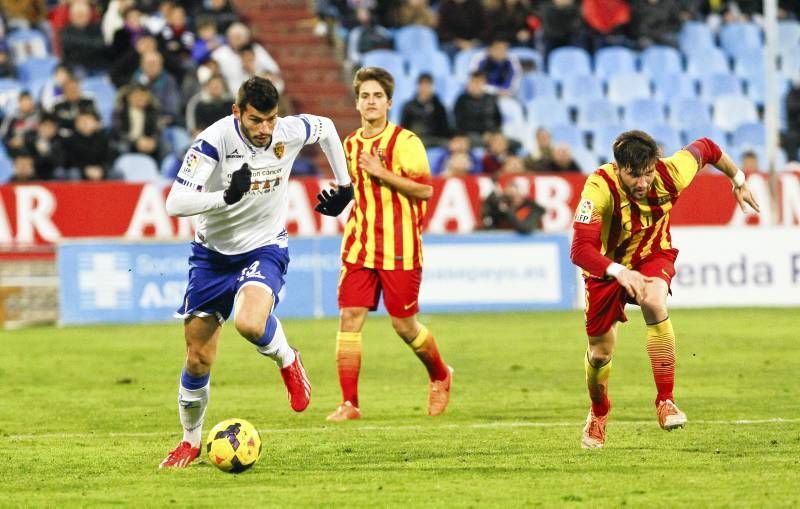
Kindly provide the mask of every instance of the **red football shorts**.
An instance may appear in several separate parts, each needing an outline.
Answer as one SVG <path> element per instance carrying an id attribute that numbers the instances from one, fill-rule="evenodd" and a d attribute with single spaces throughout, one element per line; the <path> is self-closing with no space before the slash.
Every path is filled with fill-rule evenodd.
<path id="1" fill-rule="evenodd" d="M 636 304 L 628 295 L 625 289 L 614 279 L 585 278 L 585 293 L 586 307 L 585 311 L 586 331 L 589 336 L 600 336 L 612 328 L 616 322 L 626 322 L 627 318 L 624 309 L 626 303 Z M 657 277 L 663 279 L 669 286 L 675 274 L 674 263 L 678 253 L 676 249 L 656 252 L 643 260 L 633 269 L 649 277 Z"/>
<path id="2" fill-rule="evenodd" d="M 405 318 L 414 315 L 419 312 L 418 298 L 422 274 L 422 268 L 407 270 L 381 270 L 351 264 L 344 262 L 341 269 L 338 287 L 338 302 L 339 308 L 352 307 L 366 307 L 373 311 L 377 309 L 381 292 L 383 293 L 384 304 L 389 315 L 398 318 Z"/>

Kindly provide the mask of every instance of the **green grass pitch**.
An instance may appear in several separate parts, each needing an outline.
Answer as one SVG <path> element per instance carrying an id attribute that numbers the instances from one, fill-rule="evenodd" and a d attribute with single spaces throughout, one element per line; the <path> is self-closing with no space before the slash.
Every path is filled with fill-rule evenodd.
<path id="1" fill-rule="evenodd" d="M 252 470 L 239 475 L 223 474 L 205 461 L 182 470 L 157 470 L 158 462 L 180 439 L 175 393 L 184 350 L 181 324 L 31 329 L 1 332 L 0 395 L 1 507 L 47 506 L 51 507 L 124 506 L 147 507 L 552 507 L 557 506 L 632 507 L 796 507 L 800 505 L 800 401 L 797 309 L 732 309 L 724 310 L 674 310 L 672 316 L 678 339 L 677 401 L 689 418 L 688 428 L 667 433 L 658 428 L 653 405 L 654 386 L 644 345 L 644 327 L 639 312 L 629 312 L 631 321 L 621 327 L 610 387 L 613 405 L 605 450 L 580 450 L 579 437 L 589 404 L 583 380 L 584 336 L 580 312 L 449 315 L 422 315 L 455 370 L 452 403 L 443 417 L 426 417 L 427 378 L 423 367 L 394 334 L 386 317 L 371 316 L 365 328 L 361 392 L 362 421 L 330 425 L 323 420 L 339 401 L 334 358 L 336 320 L 283 321 L 291 343 L 300 348 L 313 385 L 312 405 L 298 415 L 290 411 L 277 368 L 226 325 L 213 373 L 211 399 L 205 429 L 228 417 L 243 417 L 258 426 L 264 443 L 262 458 Z"/>

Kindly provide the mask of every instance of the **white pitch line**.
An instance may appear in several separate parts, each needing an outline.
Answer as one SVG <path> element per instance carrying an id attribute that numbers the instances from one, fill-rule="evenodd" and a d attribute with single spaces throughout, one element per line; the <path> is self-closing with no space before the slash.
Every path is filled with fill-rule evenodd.
<path id="1" fill-rule="evenodd" d="M 382 426 L 378 425 L 331 425 L 320 427 L 296 428 L 263 428 L 258 431 L 263 434 L 337 431 L 345 430 L 349 432 L 366 431 L 390 431 L 423 430 L 434 431 L 440 429 L 492 429 L 515 428 L 543 428 L 582 427 L 585 422 L 560 422 L 500 421 L 500 422 L 448 424 Z M 12 441 L 36 439 L 73 439 L 96 438 L 133 438 L 175 435 L 177 431 L 139 432 L 70 433 L 16 434 L 0 436 L 0 441 Z M 752 425 L 800 423 L 800 418 L 771 418 L 767 419 L 717 420 L 690 420 L 687 426 L 698 425 Z M 610 421 L 609 424 L 613 427 L 629 426 L 656 425 L 656 419 L 635 421 Z"/>

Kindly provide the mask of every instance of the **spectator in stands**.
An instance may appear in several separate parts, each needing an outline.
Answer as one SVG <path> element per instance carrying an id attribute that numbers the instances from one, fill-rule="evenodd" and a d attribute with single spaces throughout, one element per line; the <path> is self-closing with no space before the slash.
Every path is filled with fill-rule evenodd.
<path id="1" fill-rule="evenodd" d="M 155 99 L 149 88 L 140 84 L 132 84 L 120 90 L 119 95 L 120 99 L 112 118 L 112 138 L 117 153 L 135 152 L 145 154 L 157 159 L 159 152 L 159 141 L 161 132 L 160 113 L 155 103 Z"/>
<path id="2" fill-rule="evenodd" d="M 582 34 L 583 26 L 580 9 L 574 0 L 553 0 L 543 7 L 541 17 L 543 51 L 545 59 L 553 49 L 564 46 L 575 45 L 582 46 Z"/>
<path id="3" fill-rule="evenodd" d="M 239 50 L 248 44 L 252 44 L 257 64 L 257 68 L 262 71 L 266 70 L 277 76 L 281 76 L 280 68 L 264 47 L 252 40 L 250 29 L 242 23 L 237 22 L 230 25 L 226 32 L 226 44 L 213 51 L 211 56 L 219 65 L 221 74 L 225 77 L 229 91 L 238 90 L 239 86 L 245 81 L 246 75 L 239 54 Z"/>
<path id="4" fill-rule="evenodd" d="M 552 159 L 553 149 L 551 133 L 544 127 L 538 127 L 535 134 L 535 142 L 533 147 L 523 161 L 524 165 L 526 171 L 541 171 L 542 164 L 546 161 Z"/>
<path id="5" fill-rule="evenodd" d="M 591 52 L 603 47 L 613 45 L 624 45 L 628 42 L 626 34 L 631 17 L 629 0 L 582 0 L 582 14 L 588 30 L 588 40 Z"/>
<path id="6" fill-rule="evenodd" d="M 0 127 L 0 134 L 6 147 L 12 152 L 23 149 L 24 145 L 24 137 L 26 132 L 35 130 L 39 120 L 39 113 L 35 103 L 30 93 L 24 90 L 18 98 L 16 111 L 8 115 L 4 118 Z"/>
<path id="7" fill-rule="evenodd" d="M 744 173 L 748 175 L 752 173 L 756 173 L 760 171 L 760 166 L 757 154 L 753 151 L 749 150 L 742 153 L 742 159 L 740 168 Z"/>
<path id="8" fill-rule="evenodd" d="M 40 102 L 41 108 L 45 111 L 52 111 L 55 104 L 63 98 L 63 93 L 65 82 L 73 76 L 65 64 L 59 63 L 54 69 L 51 75 L 44 84 L 40 93 Z"/>
<path id="9" fill-rule="evenodd" d="M 442 153 L 440 157 L 430 161 L 432 175 L 445 174 L 451 159 L 458 154 L 462 154 L 466 156 L 469 164 L 464 163 L 463 158 L 459 157 L 459 161 L 452 164 L 460 169 L 467 168 L 469 173 L 475 173 L 480 171 L 480 162 L 472 151 L 470 139 L 468 135 L 464 133 L 455 133 L 448 142 L 446 151 Z"/>
<path id="10" fill-rule="evenodd" d="M 13 174 L 9 182 L 16 183 L 27 182 L 37 180 L 33 158 L 30 153 L 23 150 L 20 150 L 13 155 Z"/>
<path id="11" fill-rule="evenodd" d="M 508 42 L 512 45 L 533 46 L 533 30 L 529 22 L 534 12 L 531 0 L 492 0 L 484 2 L 486 24 L 482 39 L 488 43 L 497 40 L 502 40 Z"/>
<path id="12" fill-rule="evenodd" d="M 490 175 L 495 175 L 501 173 L 504 165 L 507 159 L 514 155 L 510 146 L 508 138 L 500 132 L 492 132 L 486 135 L 486 150 L 482 159 L 482 173 Z"/>
<path id="13" fill-rule="evenodd" d="M 138 7 L 136 0 L 110 0 L 102 16 L 100 25 L 104 40 L 107 46 L 112 46 L 116 32 L 125 25 L 125 12 L 131 7 Z"/>
<path id="14" fill-rule="evenodd" d="M 163 69 L 163 56 L 155 50 L 142 55 L 139 69 L 134 73 L 133 81 L 147 87 L 158 102 L 160 115 L 159 124 L 163 127 L 183 122 L 180 114 L 182 103 L 181 91 L 174 77 Z"/>
<path id="15" fill-rule="evenodd" d="M 53 113 L 42 113 L 36 130 L 26 132 L 24 136 L 24 148 L 34 159 L 35 171 L 38 179 L 48 180 L 54 177 L 62 167 L 64 158 L 63 140 L 58 134 L 58 119 Z"/>
<path id="16" fill-rule="evenodd" d="M 443 50 L 452 56 L 459 51 L 472 48 L 480 44 L 479 38 L 484 28 L 485 19 L 483 6 L 481 0 L 442 0 L 439 7 L 439 18 L 438 31 L 440 44 Z"/>
<path id="17" fill-rule="evenodd" d="M 790 161 L 795 161 L 800 160 L 800 153 L 797 152 L 800 150 L 800 78 L 796 78 L 785 99 L 786 108 L 787 128 L 782 134 L 782 146 L 786 151 Z"/>
<path id="18" fill-rule="evenodd" d="M 225 44 L 225 40 L 217 31 L 217 23 L 213 18 L 205 17 L 200 17 L 196 23 L 196 28 L 197 36 L 192 51 L 192 59 L 197 66 L 210 58 L 213 51 Z"/>
<path id="19" fill-rule="evenodd" d="M 416 95 L 403 105 L 400 124 L 405 128 L 415 132 L 420 138 L 426 147 L 445 145 L 450 133 L 446 109 L 434 91 L 433 77 L 427 73 L 423 73 L 418 77 Z"/>
<path id="20" fill-rule="evenodd" d="M 525 168 L 524 163 L 522 158 L 517 155 L 511 155 L 505 159 L 501 168 L 500 173 L 505 175 L 506 174 L 519 174 L 525 172 Z"/>
<path id="21" fill-rule="evenodd" d="M 499 131 L 502 124 L 502 118 L 496 97 L 485 91 L 486 77 L 482 71 L 473 71 L 470 76 L 465 92 L 458 97 L 454 106 L 455 126 L 456 130 L 467 133 L 470 137 L 473 144 L 482 145 L 482 137 L 484 133 L 492 131 Z"/>
<path id="22" fill-rule="evenodd" d="M 46 27 L 47 7 L 45 0 L 2 0 L 0 3 L 0 10 L 3 14 L 9 31 L 20 29 L 37 29 L 46 34 L 48 29 Z"/>
<path id="23" fill-rule="evenodd" d="M 145 28 L 143 22 L 143 14 L 135 3 L 125 8 L 122 14 L 123 23 L 121 27 L 115 31 L 112 37 L 111 48 L 116 59 L 122 56 L 136 51 L 136 43 L 144 34 L 148 33 Z"/>
<path id="24" fill-rule="evenodd" d="M 82 91 L 80 81 L 73 76 L 69 76 L 64 82 L 62 98 L 53 106 L 53 112 L 58 119 L 60 134 L 65 137 L 70 135 L 74 129 L 75 125 L 75 120 L 80 112 L 91 111 L 97 114 L 98 110 L 97 106 L 93 98 L 84 95 Z"/>
<path id="25" fill-rule="evenodd" d="M 580 171 L 580 166 L 572 157 L 571 147 L 565 143 L 558 143 L 553 150 L 552 158 L 546 159 L 543 160 L 537 169 L 537 171 L 546 172 L 571 172 Z"/>
<path id="26" fill-rule="evenodd" d="M 70 11 L 74 3 L 83 3 L 89 6 L 91 14 L 91 21 L 98 23 L 101 21 L 100 11 L 95 6 L 95 5 L 87 0 L 58 0 L 58 4 L 54 7 L 51 7 L 48 13 L 48 19 L 50 27 L 52 31 L 52 50 L 55 55 L 63 57 L 63 53 L 61 41 L 61 31 L 70 24 Z"/>
<path id="27" fill-rule="evenodd" d="M 273 83 L 280 94 L 282 95 L 285 85 L 280 75 L 275 73 L 273 68 L 260 66 L 262 63 L 257 58 L 254 45 L 250 43 L 243 46 L 239 51 L 239 56 L 241 60 L 243 75 L 245 80 L 255 76 L 259 76 L 268 79 Z"/>
<path id="28" fill-rule="evenodd" d="M 437 16 L 430 6 L 428 0 L 404 0 L 395 6 L 390 15 L 392 19 L 392 25 L 399 27 L 410 25 L 421 25 L 431 27 L 437 26 Z"/>
<path id="29" fill-rule="evenodd" d="M 0 78 L 14 78 L 16 74 L 16 70 L 12 59 L 4 40 L 0 37 Z"/>
<path id="30" fill-rule="evenodd" d="M 682 3 L 678 0 L 631 0 L 631 17 L 629 31 L 637 46 L 642 49 L 654 44 L 677 46 L 677 35 L 683 21 L 688 19 L 689 13 L 682 10 Z M 676 16 L 677 12 L 681 12 L 681 16 Z"/>
<path id="31" fill-rule="evenodd" d="M 386 28 L 376 23 L 371 12 L 367 7 L 361 6 L 356 9 L 356 15 L 357 25 L 350 32 L 348 36 L 348 41 L 347 56 L 351 64 L 359 63 L 365 52 L 380 49 L 392 49 L 394 46 L 393 37 L 390 31 Z"/>
<path id="32" fill-rule="evenodd" d="M 93 111 L 88 110 L 80 112 L 75 121 L 75 129 L 72 135 L 65 140 L 66 167 L 77 168 L 84 180 L 96 181 L 105 179 L 111 160 L 111 154 L 108 134 L 102 128 L 99 116 Z"/>
<path id="33" fill-rule="evenodd" d="M 475 172 L 475 165 L 469 154 L 461 153 L 454 153 L 447 158 L 441 176 L 446 177 L 463 177 Z"/>
<path id="34" fill-rule="evenodd" d="M 509 42 L 501 40 L 493 40 L 487 49 L 477 53 L 473 59 L 472 66 L 473 71 L 482 71 L 486 77 L 485 90 L 493 94 L 513 97 L 518 92 L 522 74 L 522 70 L 519 58 L 509 52 Z"/>
<path id="35" fill-rule="evenodd" d="M 167 68 L 180 84 L 185 74 L 192 71 L 194 67 L 191 57 L 192 51 L 196 38 L 194 32 L 189 29 L 185 8 L 175 3 L 166 11 L 166 23 L 158 34 L 159 47 L 165 61 L 170 63 Z"/>
<path id="36" fill-rule="evenodd" d="M 69 24 L 61 30 L 60 37 L 63 56 L 62 61 L 74 72 L 81 74 L 95 74 L 107 71 L 109 67 L 109 54 L 100 27 L 99 23 L 92 21 L 92 8 L 86 1 L 76 0 L 69 5 Z"/>
<path id="37" fill-rule="evenodd" d="M 510 229 L 523 234 L 529 234 L 541 228 L 541 220 L 545 213 L 545 209 L 530 198 L 522 193 L 518 186 L 513 180 L 509 180 L 502 189 L 496 181 L 493 190 L 483 202 L 481 212 L 483 229 L 490 230 L 505 230 Z"/>
<path id="38" fill-rule="evenodd" d="M 147 32 L 143 32 L 135 41 L 133 51 L 129 51 L 117 57 L 111 67 L 109 74 L 111 80 L 115 87 L 120 88 L 131 82 L 135 73 L 139 67 L 144 54 L 158 50 L 157 41 L 155 37 Z"/>
<path id="39" fill-rule="evenodd" d="M 217 27 L 217 32 L 221 34 L 226 33 L 230 26 L 240 21 L 240 17 L 235 11 L 228 0 L 208 0 L 208 7 L 199 12 L 196 17 L 198 19 L 202 16 L 216 21 Z"/>
<path id="40" fill-rule="evenodd" d="M 230 114 L 233 100 L 226 87 L 224 78 L 220 75 L 215 75 L 208 79 L 200 92 L 189 100 L 186 110 L 186 126 L 193 139 L 200 132 L 218 120 Z"/>

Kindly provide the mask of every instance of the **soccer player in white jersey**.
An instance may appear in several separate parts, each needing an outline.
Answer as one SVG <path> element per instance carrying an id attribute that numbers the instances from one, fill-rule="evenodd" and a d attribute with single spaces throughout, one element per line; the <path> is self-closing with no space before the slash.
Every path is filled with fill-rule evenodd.
<path id="1" fill-rule="evenodd" d="M 309 405 L 311 388 L 298 352 L 289 345 L 280 322 L 273 312 L 283 285 L 289 259 L 285 225 L 288 207 L 287 182 L 293 162 L 304 145 L 319 142 L 335 174 L 337 188 L 320 196 L 319 212 L 333 216 L 340 214 L 353 195 L 344 152 L 333 122 L 329 118 L 305 114 L 282 118 L 277 116 L 278 92 L 268 79 L 253 77 L 240 87 L 230 115 L 218 121 L 199 134 L 188 151 L 167 199 L 167 212 L 173 216 L 198 216 L 197 229 L 189 262 L 189 281 L 183 303 L 175 315 L 183 319 L 187 353 L 180 379 L 178 404 L 180 420 L 184 431 L 182 442 L 161 462 L 160 467 L 186 467 L 199 455 L 203 421 L 209 398 L 210 370 L 216 355 L 221 326 L 235 308 L 234 325 L 239 334 L 255 345 L 258 352 L 278 363 L 293 411 L 301 412 Z"/>

